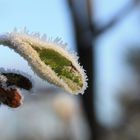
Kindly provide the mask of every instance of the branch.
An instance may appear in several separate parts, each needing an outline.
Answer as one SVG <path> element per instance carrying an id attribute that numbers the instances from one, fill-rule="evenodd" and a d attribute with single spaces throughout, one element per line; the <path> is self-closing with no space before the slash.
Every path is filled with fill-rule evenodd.
<path id="1" fill-rule="evenodd" d="M 134 0 L 134 1 L 131 5 L 130 3 L 126 5 L 123 9 L 116 14 L 117 15 L 112 18 L 114 19 L 112 19 L 104 26 L 98 29 L 98 27 L 95 34 L 96 36 L 94 37 L 97 37 L 107 31 L 111 28 L 115 26 L 116 25 L 127 16 L 129 16 L 127 15 L 131 13 L 129 12 L 132 12 L 140 2 L 139 0 Z M 93 30 L 93 25 L 92 27 L 92 32 Z"/>

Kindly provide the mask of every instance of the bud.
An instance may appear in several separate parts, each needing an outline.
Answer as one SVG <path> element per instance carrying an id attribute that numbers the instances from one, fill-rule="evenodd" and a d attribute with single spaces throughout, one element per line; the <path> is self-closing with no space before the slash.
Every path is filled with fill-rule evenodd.
<path id="1" fill-rule="evenodd" d="M 22 97 L 19 91 L 15 88 L 11 88 L 7 89 L 9 88 L 0 87 L 0 102 L 12 108 L 16 108 L 20 106 L 22 103 Z"/>
<path id="2" fill-rule="evenodd" d="M 62 42 L 61 39 L 56 38 L 53 42 L 52 39 L 51 39 L 47 41 L 43 40 L 39 37 L 39 33 L 38 35 L 30 35 L 26 33 L 22 33 L 12 32 L 13 33 L 8 33 L 0 36 L 0 44 L 7 46 L 13 49 L 18 53 L 25 59 L 27 60 L 29 65 L 30 65 L 34 72 L 43 79 L 46 80 L 55 85 L 61 87 L 65 90 L 73 94 L 84 93 L 84 91 L 87 87 L 87 77 L 85 73 L 83 68 L 79 65 L 78 61 L 78 57 L 66 49 L 65 43 Z"/>

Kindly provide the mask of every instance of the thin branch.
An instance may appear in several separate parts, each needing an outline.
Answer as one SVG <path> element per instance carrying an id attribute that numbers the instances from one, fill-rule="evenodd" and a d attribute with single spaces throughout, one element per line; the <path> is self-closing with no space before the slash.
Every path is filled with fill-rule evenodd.
<path id="1" fill-rule="evenodd" d="M 127 14 L 130 14 L 136 7 L 140 2 L 139 0 L 134 0 L 134 1 L 131 5 L 130 3 L 126 5 L 123 9 L 116 14 L 116 16 L 112 17 L 114 18 L 110 20 L 107 24 L 102 27 L 97 29 L 96 32 L 95 34 L 94 32 L 95 37 L 97 37 L 107 31 L 111 28 L 113 27 L 121 21 L 126 17 L 129 15 Z"/>

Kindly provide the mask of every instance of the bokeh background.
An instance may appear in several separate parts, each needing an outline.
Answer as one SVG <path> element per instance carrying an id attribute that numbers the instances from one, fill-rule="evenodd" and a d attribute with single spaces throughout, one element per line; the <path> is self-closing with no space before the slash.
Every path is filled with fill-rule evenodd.
<path id="1" fill-rule="evenodd" d="M 58 88 L 53 86 L 37 77 L 28 65 L 26 61 L 12 50 L 1 45 L 0 56 L 0 67 L 8 70 L 17 71 L 21 71 L 30 75 L 33 81 L 34 87 L 30 93 L 23 90 L 22 92 L 24 96 L 24 104 L 16 110 L 3 105 L 0 106 L 0 139 L 3 140 L 140 140 L 140 120 L 140 63 L 140 0 L 80 0 L 26 0 L 22 1 L 16 0 L 0 0 L 0 33 L 11 32 L 16 28 L 22 30 L 26 27 L 30 33 L 34 32 L 38 32 L 52 38 L 61 37 L 63 41 L 67 43 L 69 48 L 75 51 L 79 54 L 80 58 L 79 60 L 86 70 L 89 79 L 88 84 L 89 86 L 84 95 L 79 95 L 77 96 L 71 95 Z"/>

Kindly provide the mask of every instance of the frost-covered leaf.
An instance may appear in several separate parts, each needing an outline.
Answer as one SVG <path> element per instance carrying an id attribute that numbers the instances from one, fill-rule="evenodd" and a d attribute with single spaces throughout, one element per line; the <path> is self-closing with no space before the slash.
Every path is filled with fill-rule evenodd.
<path id="1" fill-rule="evenodd" d="M 77 56 L 71 53 L 67 50 L 65 48 L 65 44 L 58 38 L 57 37 L 54 41 L 50 40 L 46 41 L 41 39 L 38 34 L 30 34 L 30 35 L 23 32 L 24 33 L 11 32 L 13 33 L 7 33 L 3 35 L 0 36 L 0 44 L 3 45 L 7 46 L 13 49 L 28 61 L 29 64 L 32 68 L 41 78 L 50 82 L 60 87 L 61 87 L 67 91 L 74 94 L 83 93 L 87 86 L 87 78 L 85 73 L 82 67 L 79 65 Z"/>

